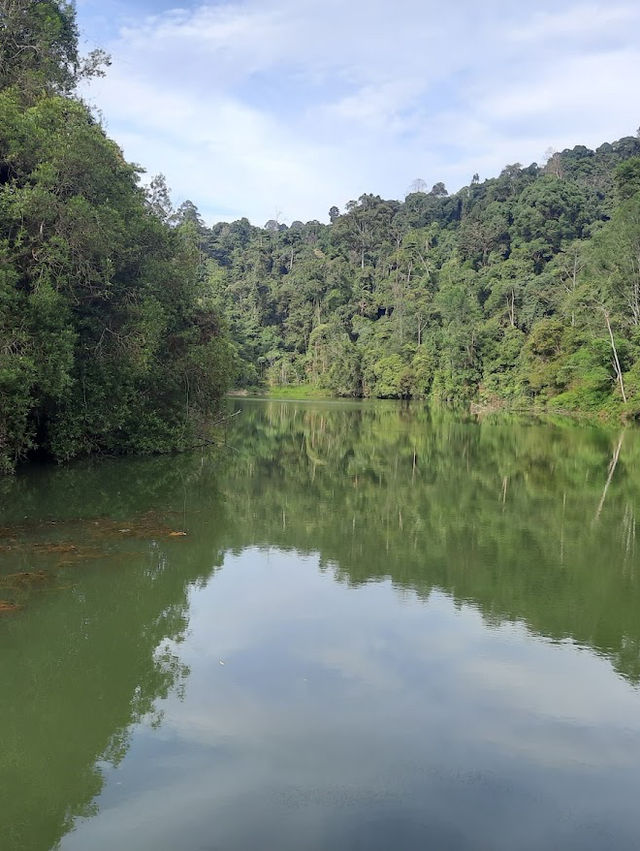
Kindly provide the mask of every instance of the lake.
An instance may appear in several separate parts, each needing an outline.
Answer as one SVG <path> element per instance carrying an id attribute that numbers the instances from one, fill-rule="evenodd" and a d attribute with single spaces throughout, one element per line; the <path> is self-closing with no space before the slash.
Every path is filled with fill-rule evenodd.
<path id="1" fill-rule="evenodd" d="M 636 519 L 640 505 L 640 433 L 503 415 L 479 420 L 401 403 L 235 401 L 219 446 L 168 458 L 93 460 L 63 468 L 33 466 L 0 483 L 0 719 L 0 848 L 71 851 L 228 851 L 322 849 L 638 849 L 640 843 L 640 589 Z"/>

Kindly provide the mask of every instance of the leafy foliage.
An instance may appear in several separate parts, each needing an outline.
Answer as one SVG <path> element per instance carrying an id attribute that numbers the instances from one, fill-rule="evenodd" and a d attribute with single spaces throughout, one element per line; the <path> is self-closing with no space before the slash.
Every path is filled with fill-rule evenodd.
<path id="1" fill-rule="evenodd" d="M 429 192 L 420 184 L 400 203 L 369 194 L 349 203 L 342 215 L 336 206 L 329 211 L 330 226 L 312 222 L 254 228 L 246 220 L 213 226 L 203 237 L 210 286 L 231 327 L 243 365 L 241 374 L 244 385 L 310 383 L 342 396 L 434 398 L 449 403 L 481 402 L 636 415 L 640 407 L 636 386 L 640 313 L 640 179 L 640 139 L 630 136 L 592 151 L 583 146 L 553 154 L 544 167 L 508 165 L 497 178 L 473 182 L 451 196 L 440 183 Z"/>
<path id="2" fill-rule="evenodd" d="M 0 0 L 0 469 L 11 470 L 19 458 L 37 450 L 63 460 L 85 452 L 160 451 L 187 445 L 233 379 L 242 387 L 307 384 L 336 395 L 432 399 L 457 404 L 519 405 L 640 416 L 640 139 L 630 136 L 592 151 L 582 145 L 552 155 L 544 166 L 508 164 L 498 176 L 449 194 L 443 184 L 415 183 L 402 203 L 368 193 L 329 213 L 330 224 L 294 222 L 289 228 L 272 219 L 259 229 L 244 219 L 207 228 L 191 200 L 173 211 L 165 179 L 159 174 L 145 191 L 139 185 L 139 169 L 128 163 L 86 107 L 73 93 L 80 78 L 101 73 L 109 58 L 99 51 L 81 58 L 73 4 L 51 0 Z"/>
<path id="3" fill-rule="evenodd" d="M 65 4 L 5 2 L 0 7 L 0 26 L 4 31 L 0 64 L 0 164 L 0 469 L 11 470 L 18 459 L 34 449 L 62 460 L 91 451 L 162 451 L 190 444 L 197 421 L 205 419 L 231 379 L 232 353 L 200 275 L 199 236 L 189 220 L 170 228 L 138 185 L 139 169 L 126 162 L 83 103 L 63 93 L 73 88 L 81 69 L 72 7 Z"/>

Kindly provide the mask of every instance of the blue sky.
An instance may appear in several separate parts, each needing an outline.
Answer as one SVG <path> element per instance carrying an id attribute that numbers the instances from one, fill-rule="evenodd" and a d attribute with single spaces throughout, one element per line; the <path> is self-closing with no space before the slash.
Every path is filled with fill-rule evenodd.
<path id="1" fill-rule="evenodd" d="M 238 0 L 176 4 L 162 0 L 76 0 L 85 50 L 99 45 L 111 53 L 113 62 L 106 79 L 94 82 L 83 94 L 102 114 L 107 131 L 149 175 L 164 172 L 176 203 L 190 197 L 209 223 L 246 216 L 259 226 L 270 218 L 326 221 L 330 205 L 340 206 L 366 192 L 402 199 L 413 180 L 444 181 L 451 192 L 468 183 L 475 171 L 483 178 L 495 175 L 508 163 L 543 162 L 549 150 L 584 144 L 592 147 L 635 132 L 640 122 L 640 3 L 634 0 L 588 2 L 489 0 Z"/>

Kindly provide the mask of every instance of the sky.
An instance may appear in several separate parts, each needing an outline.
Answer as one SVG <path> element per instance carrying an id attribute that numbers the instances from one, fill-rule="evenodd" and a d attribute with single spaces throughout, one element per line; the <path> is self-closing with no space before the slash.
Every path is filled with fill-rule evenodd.
<path id="1" fill-rule="evenodd" d="M 247 217 L 255 224 L 328 219 L 328 210 L 368 192 L 401 200 L 417 178 L 431 185 L 442 180 L 451 193 L 469 183 L 475 172 L 483 179 L 497 175 L 507 163 L 543 163 L 550 152 L 581 144 L 591 147 L 636 133 L 640 120 L 640 4 L 635 0 L 602 2 L 479 0 L 234 0 L 176 4 L 165 0 L 76 0 L 83 50 L 104 47 L 113 59 L 106 78 L 92 82 L 81 94 L 102 114 L 105 129 L 122 147 L 126 157 L 146 169 L 145 181 L 163 172 L 176 205 L 188 198 L 196 204 L 207 224 Z"/>

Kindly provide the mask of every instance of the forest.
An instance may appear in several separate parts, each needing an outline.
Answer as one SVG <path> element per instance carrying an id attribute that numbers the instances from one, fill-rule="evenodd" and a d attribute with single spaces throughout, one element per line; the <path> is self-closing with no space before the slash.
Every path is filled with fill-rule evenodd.
<path id="1" fill-rule="evenodd" d="M 423 180 L 416 181 L 402 203 L 369 194 L 329 212 L 330 224 L 294 222 L 288 227 L 273 220 L 258 229 L 245 220 L 204 228 L 194 207 L 188 212 L 200 235 L 200 247 L 211 293 L 232 334 L 238 352 L 241 380 L 246 386 L 309 383 L 338 396 L 427 399 L 454 404 L 545 409 L 634 418 L 640 411 L 640 138 L 633 135 L 591 150 L 583 146 L 551 154 L 544 165 L 507 165 L 498 176 L 481 182 L 476 174 L 469 184 L 450 196 L 442 182 L 428 190 Z"/>
<path id="2" fill-rule="evenodd" d="M 75 91 L 81 80 L 103 72 L 109 58 L 100 51 L 80 58 L 74 7 L 67 3 L 0 0 L 0 471 L 11 472 L 19 460 L 36 456 L 65 460 L 88 453 L 158 452 L 186 448 L 196 441 L 233 377 L 233 351 L 204 282 L 199 276 L 198 236 L 190 222 L 167 224 L 154 212 L 153 190 L 140 185 L 140 169 L 124 160 L 122 153 Z"/>
<path id="3" fill-rule="evenodd" d="M 329 223 L 273 220 L 258 228 L 245 219 L 207 226 L 191 200 L 174 209 L 162 174 L 145 184 L 140 167 L 129 163 L 76 91 L 81 80 L 105 73 L 110 58 L 100 50 L 81 58 L 73 3 L 0 0 L 0 470 L 10 472 L 20 460 L 41 456 L 62 461 L 88 453 L 159 452 L 192 447 L 205 432 L 223 395 L 231 387 L 259 390 L 305 385 L 334 396 L 415 399 L 468 407 L 533 409 L 630 419 L 640 416 L 640 137 L 631 135 L 591 150 L 583 146 L 549 154 L 544 165 L 507 165 L 496 178 L 478 179 L 450 195 L 443 184 L 415 180 L 402 202 L 368 194 L 328 211 Z"/>

